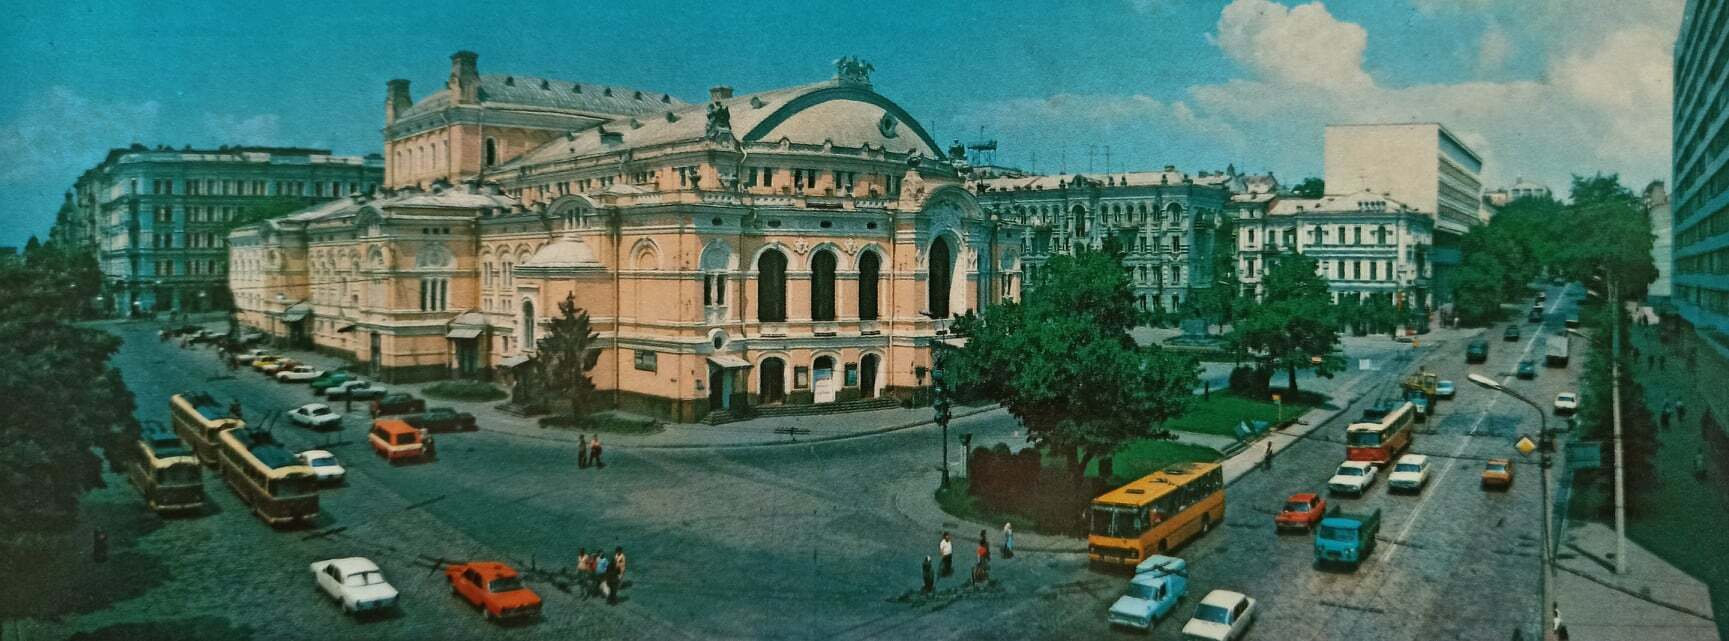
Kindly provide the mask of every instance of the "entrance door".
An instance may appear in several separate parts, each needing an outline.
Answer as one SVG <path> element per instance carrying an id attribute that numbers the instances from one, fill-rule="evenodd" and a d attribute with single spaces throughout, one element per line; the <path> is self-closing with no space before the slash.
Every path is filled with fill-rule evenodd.
<path id="1" fill-rule="evenodd" d="M 823 356 L 816 359 L 814 364 L 813 379 L 814 403 L 827 403 L 835 400 L 839 385 L 839 381 L 834 374 L 835 363 L 832 357 Z"/>
<path id="2" fill-rule="evenodd" d="M 762 362 L 758 387 L 761 404 L 782 403 L 785 399 L 785 362 L 778 358 L 768 358 Z"/>
<path id="3" fill-rule="evenodd" d="M 710 363 L 709 368 L 709 406 L 711 411 L 730 409 L 730 383 L 731 373 Z"/>
<path id="4" fill-rule="evenodd" d="M 861 360 L 859 381 L 862 398 L 873 398 L 877 396 L 877 371 L 879 367 L 879 357 L 874 354 L 865 354 Z"/>
<path id="5" fill-rule="evenodd" d="M 380 370 L 380 365 L 382 353 L 381 344 L 381 335 L 374 331 L 370 336 L 369 366 L 372 373 L 375 377 Z"/>
<path id="6" fill-rule="evenodd" d="M 458 374 L 464 378 L 473 377 L 476 373 L 478 357 L 477 339 L 453 339 L 456 349 Z"/>

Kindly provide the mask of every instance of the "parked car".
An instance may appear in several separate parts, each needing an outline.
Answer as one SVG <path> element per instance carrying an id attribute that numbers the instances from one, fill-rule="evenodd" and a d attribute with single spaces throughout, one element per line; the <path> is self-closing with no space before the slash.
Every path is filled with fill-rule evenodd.
<path id="1" fill-rule="evenodd" d="M 301 364 L 300 362 L 290 358 L 279 358 L 259 368 L 260 371 L 269 376 L 273 376 L 281 371 L 292 368 Z"/>
<path id="2" fill-rule="evenodd" d="M 324 450 L 308 450 L 299 453 L 298 457 L 302 463 L 312 468 L 316 480 L 321 483 L 340 484 L 345 482 L 345 469 L 333 454 Z"/>
<path id="3" fill-rule="evenodd" d="M 1281 531 L 1292 529 L 1312 530 L 1322 517 L 1327 505 L 1325 499 L 1315 493 L 1298 493 L 1289 497 L 1281 510 L 1274 518 L 1276 530 Z"/>
<path id="4" fill-rule="evenodd" d="M 1451 399 L 1455 397 L 1456 393 L 1456 389 L 1453 380 L 1438 380 L 1436 387 L 1436 394 L 1438 398 L 1447 399 Z"/>
<path id="5" fill-rule="evenodd" d="M 425 401 L 407 393 L 390 393 L 374 400 L 371 405 L 371 414 L 375 417 L 389 415 L 420 413 L 426 411 Z"/>
<path id="6" fill-rule="evenodd" d="M 1578 329 L 1580 326 L 1580 319 L 1576 318 L 1569 318 L 1564 321 L 1565 328 L 1570 329 Z"/>
<path id="7" fill-rule="evenodd" d="M 321 403 L 310 403 L 296 408 L 288 412 L 289 419 L 294 422 L 307 427 L 318 428 L 333 426 L 339 426 L 343 416 L 326 405 Z"/>
<path id="8" fill-rule="evenodd" d="M 1539 303 L 1545 302 L 1547 299 L 1547 295 L 1545 291 L 1538 291 L 1536 299 Z"/>
<path id="9" fill-rule="evenodd" d="M 275 375 L 276 380 L 280 382 L 306 382 L 317 379 L 324 374 L 324 371 L 307 365 L 296 365 L 296 366 L 278 371 Z"/>
<path id="10" fill-rule="evenodd" d="M 1508 325 L 1503 334 L 1503 338 L 1504 342 L 1517 342 L 1521 337 L 1521 331 L 1517 325 Z"/>
<path id="11" fill-rule="evenodd" d="M 256 370 L 263 371 L 263 368 L 278 361 L 282 356 L 271 354 L 264 354 L 256 357 L 250 362 L 250 366 Z"/>
<path id="12" fill-rule="evenodd" d="M 542 604 L 541 599 L 523 583 L 519 574 L 511 567 L 503 563 L 492 561 L 473 561 L 468 563 L 452 564 L 444 569 L 454 594 L 471 604 L 481 609 L 485 618 L 496 620 L 539 616 Z"/>
<path id="13" fill-rule="evenodd" d="M 1118 598 L 1109 608 L 1107 617 L 1111 625 L 1146 630 L 1150 630 L 1156 622 L 1168 616 L 1178 602 L 1186 595 L 1187 581 L 1186 563 L 1178 558 L 1160 555 L 1152 555 L 1137 565 L 1135 575 L 1131 580 L 1124 595 Z"/>
<path id="14" fill-rule="evenodd" d="M 309 382 L 310 387 L 314 394 L 323 394 L 329 389 L 338 385 L 352 380 L 348 372 L 339 370 L 327 370 L 319 377 Z"/>
<path id="15" fill-rule="evenodd" d="M 1212 641 L 1232 641 L 1243 637 L 1256 612 L 1256 601 L 1241 593 L 1225 590 L 1213 590 L 1203 598 L 1194 615 L 1185 625 L 1182 631 L 1183 638 Z"/>
<path id="16" fill-rule="evenodd" d="M 368 400 L 382 397 L 388 393 L 387 389 L 369 381 L 355 379 L 347 381 L 331 387 L 325 391 L 325 395 L 328 399 L 335 400 L 347 399 L 358 400 Z"/>
<path id="17" fill-rule="evenodd" d="M 474 416 L 469 413 L 456 411 L 452 408 L 442 407 L 433 407 L 419 414 L 412 414 L 401 417 L 404 421 L 417 428 L 433 432 L 464 431 L 476 431 L 477 427 Z"/>
<path id="18" fill-rule="evenodd" d="M 399 595 L 396 589 L 387 582 L 376 564 L 362 557 L 350 557 L 321 561 L 311 564 L 311 569 L 319 588 L 336 601 L 346 613 L 357 614 L 389 609 L 396 606 Z"/>
<path id="19" fill-rule="evenodd" d="M 1532 308 L 1528 314 L 1528 323 L 1541 323 L 1543 319 L 1543 311 L 1539 308 Z"/>
<path id="20" fill-rule="evenodd" d="M 1375 464 L 1367 461 L 1346 461 L 1340 465 L 1334 476 L 1328 480 L 1328 489 L 1335 494 L 1345 493 L 1361 497 L 1372 485 L 1377 475 L 1378 470 Z"/>
<path id="21" fill-rule="evenodd" d="M 1554 402 L 1554 410 L 1557 415 L 1569 415 L 1574 413 L 1578 410 L 1579 402 L 1579 398 L 1577 394 L 1572 392 L 1563 392 L 1556 395 Z"/>
<path id="22" fill-rule="evenodd" d="M 1488 351 L 1488 341 L 1476 340 L 1468 344 L 1466 355 L 1466 359 L 1467 363 L 1481 363 L 1487 361 Z"/>
<path id="23" fill-rule="evenodd" d="M 1534 360 L 1524 360 L 1517 365 L 1516 374 L 1518 378 L 1525 379 L 1534 379 L 1536 376 L 1536 368 Z"/>
<path id="24" fill-rule="evenodd" d="M 1486 461 L 1485 467 L 1481 475 L 1481 487 L 1486 490 L 1492 488 L 1505 490 L 1510 488 L 1514 477 L 1514 464 L 1512 460 L 1505 458 L 1493 458 Z"/>
<path id="25" fill-rule="evenodd" d="M 235 360 L 240 364 L 250 365 L 257 358 L 268 355 L 267 351 L 260 349 L 253 349 L 236 355 Z"/>
<path id="26" fill-rule="evenodd" d="M 192 344 L 211 343 L 218 341 L 224 337 L 224 333 L 206 329 L 201 329 L 193 334 L 188 338 L 188 342 Z"/>
<path id="27" fill-rule="evenodd" d="M 1399 457 L 1395 462 L 1389 475 L 1388 491 L 1399 491 L 1420 492 L 1426 484 L 1429 468 L 1426 456 L 1418 454 L 1406 454 Z"/>

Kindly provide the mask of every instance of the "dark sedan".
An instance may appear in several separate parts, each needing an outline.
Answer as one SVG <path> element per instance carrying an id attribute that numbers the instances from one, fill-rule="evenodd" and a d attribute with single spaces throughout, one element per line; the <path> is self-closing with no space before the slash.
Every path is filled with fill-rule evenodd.
<path id="1" fill-rule="evenodd" d="M 402 417 L 404 421 L 416 428 L 434 432 L 473 431 L 478 429 L 473 415 L 445 407 L 433 407 L 419 414 L 413 414 Z"/>

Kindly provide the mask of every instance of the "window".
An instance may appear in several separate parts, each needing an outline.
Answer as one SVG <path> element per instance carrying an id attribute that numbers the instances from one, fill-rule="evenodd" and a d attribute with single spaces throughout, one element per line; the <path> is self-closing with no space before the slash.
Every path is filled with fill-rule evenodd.
<path id="1" fill-rule="evenodd" d="M 952 258 L 947 239 L 940 237 L 932 244 L 929 254 L 929 265 L 927 283 L 927 299 L 928 311 L 931 317 L 941 319 L 950 317 L 950 291 L 952 275 Z"/>
<path id="2" fill-rule="evenodd" d="M 489 137 L 484 141 L 483 160 L 483 166 L 491 166 L 497 164 L 497 144 L 495 139 Z"/>
<path id="3" fill-rule="evenodd" d="M 858 317 L 862 320 L 878 320 L 878 282 L 880 278 L 880 259 L 874 251 L 864 251 L 859 260 L 858 293 Z"/>
<path id="4" fill-rule="evenodd" d="M 811 319 L 817 321 L 834 321 L 836 315 L 835 284 L 836 258 L 834 252 L 826 250 L 818 250 L 812 258 L 811 281 Z"/>
<path id="5" fill-rule="evenodd" d="M 633 350 L 634 354 L 634 365 L 636 370 L 652 372 L 657 371 L 657 352 L 642 350 Z"/>
<path id="6" fill-rule="evenodd" d="M 535 345 L 535 319 L 533 302 L 525 299 L 522 304 L 519 332 L 519 343 L 524 350 L 532 349 Z"/>
<path id="7" fill-rule="evenodd" d="M 782 322 L 786 321 L 785 278 L 787 259 L 780 251 L 771 249 L 763 253 L 759 259 L 757 267 L 758 275 L 758 320 L 762 322 Z"/>
<path id="8" fill-rule="evenodd" d="M 711 273 L 704 276 L 704 305 L 717 306 L 725 305 L 726 277 L 725 273 Z"/>
<path id="9" fill-rule="evenodd" d="M 446 311 L 448 302 L 448 278 L 428 278 L 420 280 L 420 311 Z"/>

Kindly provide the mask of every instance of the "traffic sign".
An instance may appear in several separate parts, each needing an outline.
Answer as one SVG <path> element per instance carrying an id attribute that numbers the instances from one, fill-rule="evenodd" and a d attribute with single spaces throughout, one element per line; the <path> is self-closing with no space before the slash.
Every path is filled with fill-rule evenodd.
<path id="1" fill-rule="evenodd" d="M 1515 443 L 1515 448 L 1523 455 L 1529 455 L 1538 447 L 1529 436 L 1523 436 Z"/>

